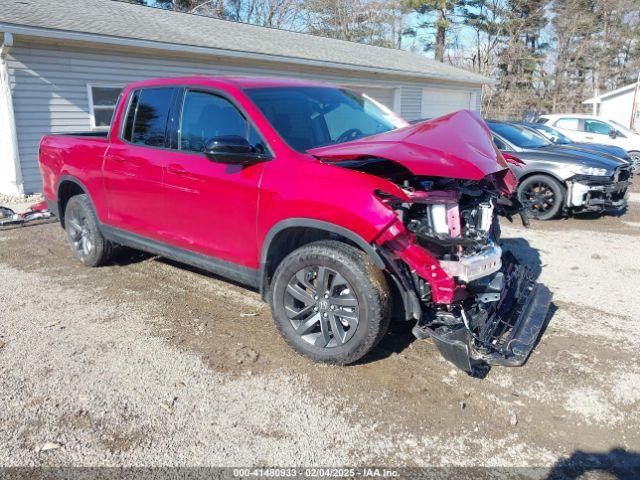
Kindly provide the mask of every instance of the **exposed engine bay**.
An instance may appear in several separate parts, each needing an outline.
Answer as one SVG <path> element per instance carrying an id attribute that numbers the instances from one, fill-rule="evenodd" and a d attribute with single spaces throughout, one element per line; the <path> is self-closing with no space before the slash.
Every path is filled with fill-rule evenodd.
<path id="1" fill-rule="evenodd" d="M 381 191 L 375 192 L 379 199 L 396 213 L 398 220 L 379 240 L 380 250 L 387 262 L 400 291 L 404 293 L 406 319 L 417 321 L 412 333 L 419 339 L 432 338 L 444 357 L 471 375 L 482 376 L 492 364 L 513 366 L 523 364 L 536 343 L 543 326 L 550 301 L 549 291 L 534 282 L 526 267 L 519 265 L 515 257 L 501 248 L 498 214 L 510 218 L 519 213 L 524 224 L 529 225 L 522 207 L 514 195 L 507 195 L 499 187 L 500 179 L 495 175 L 489 175 L 479 181 L 413 175 L 399 164 L 382 159 L 360 159 L 356 161 L 340 162 L 340 166 L 351 168 L 385 178 L 399 187 L 404 194 L 404 199 Z"/>

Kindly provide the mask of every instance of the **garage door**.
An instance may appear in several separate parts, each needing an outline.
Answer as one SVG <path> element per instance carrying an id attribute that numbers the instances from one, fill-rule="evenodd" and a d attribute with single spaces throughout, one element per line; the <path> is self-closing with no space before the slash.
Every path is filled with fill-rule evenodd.
<path id="1" fill-rule="evenodd" d="M 346 85 L 344 86 L 348 88 L 358 92 L 364 93 L 368 96 L 374 99 L 383 104 L 392 110 L 393 110 L 394 106 L 394 88 L 365 87 L 363 86 Z"/>
<path id="2" fill-rule="evenodd" d="M 468 91 L 452 90 L 432 88 L 423 88 L 421 117 L 425 119 L 438 117 L 458 110 L 465 109 L 476 110 L 476 93 Z"/>

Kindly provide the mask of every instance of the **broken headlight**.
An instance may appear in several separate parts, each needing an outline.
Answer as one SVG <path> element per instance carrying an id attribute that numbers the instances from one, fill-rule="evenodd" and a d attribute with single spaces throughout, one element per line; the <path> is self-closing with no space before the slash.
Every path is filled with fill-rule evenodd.
<path id="1" fill-rule="evenodd" d="M 605 168 L 592 167 L 587 165 L 571 165 L 570 170 L 573 174 L 578 175 L 594 176 L 609 177 L 613 175 L 613 170 L 609 170 Z"/>

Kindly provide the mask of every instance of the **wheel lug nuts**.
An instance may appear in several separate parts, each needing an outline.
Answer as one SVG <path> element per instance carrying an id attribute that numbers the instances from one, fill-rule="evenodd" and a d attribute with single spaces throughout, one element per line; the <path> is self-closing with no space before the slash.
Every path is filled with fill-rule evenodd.
<path id="1" fill-rule="evenodd" d="M 329 293 L 325 293 L 324 296 L 324 298 L 329 298 Z"/>
<path id="2" fill-rule="evenodd" d="M 325 317 L 325 318 L 329 315 L 326 313 L 327 312 L 323 313 L 323 317 Z"/>
<path id="3" fill-rule="evenodd" d="M 317 312 L 318 311 L 318 307 L 316 306 L 312 308 L 314 309 L 313 310 Z"/>
<path id="4" fill-rule="evenodd" d="M 318 300 L 318 296 L 316 295 L 315 294 L 313 298 L 316 300 Z"/>
<path id="5" fill-rule="evenodd" d="M 335 310 L 336 306 L 335 308 L 335 305 L 331 305 L 330 308 L 331 310 Z"/>

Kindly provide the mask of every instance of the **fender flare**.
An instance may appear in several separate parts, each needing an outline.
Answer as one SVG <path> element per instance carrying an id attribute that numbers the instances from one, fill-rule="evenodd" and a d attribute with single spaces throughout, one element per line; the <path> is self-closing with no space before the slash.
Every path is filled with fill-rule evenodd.
<path id="1" fill-rule="evenodd" d="M 92 199 L 88 189 L 86 187 L 83 182 L 76 177 L 71 175 L 66 174 L 59 177 L 56 186 L 56 190 L 55 213 L 59 220 L 62 227 L 64 227 L 63 219 L 64 215 L 64 211 L 62 211 L 60 201 L 60 188 L 63 182 L 68 182 L 73 183 L 82 189 L 83 191 L 88 197 L 95 212 L 95 206 Z M 54 202 L 48 200 L 50 208 Z"/>
<path id="2" fill-rule="evenodd" d="M 359 235 L 348 229 L 332 223 L 308 218 L 290 218 L 279 222 L 272 226 L 265 237 L 262 246 L 260 261 L 260 293 L 264 300 L 267 287 L 267 278 L 268 256 L 271 245 L 274 239 L 279 233 L 288 228 L 299 227 L 313 228 L 342 236 L 353 242 L 360 248 L 370 256 L 376 266 L 381 270 L 386 270 L 386 264 L 375 248 Z"/>

